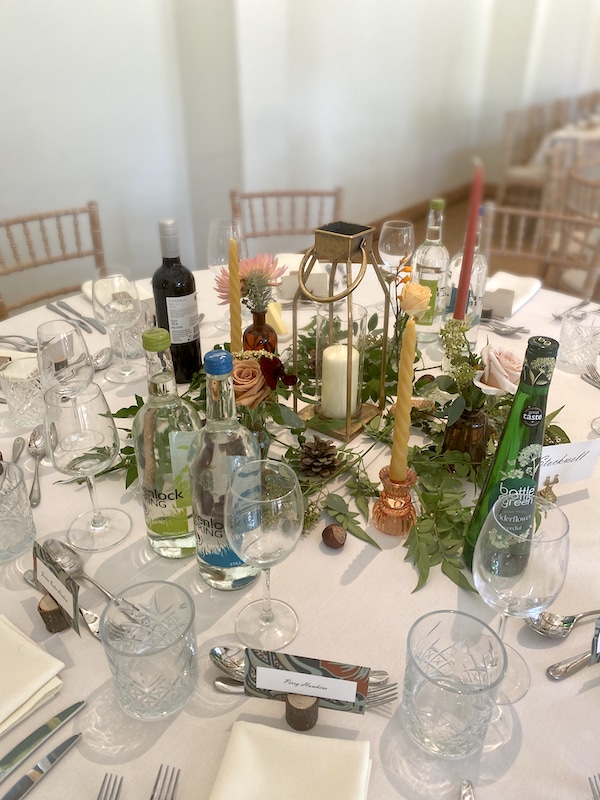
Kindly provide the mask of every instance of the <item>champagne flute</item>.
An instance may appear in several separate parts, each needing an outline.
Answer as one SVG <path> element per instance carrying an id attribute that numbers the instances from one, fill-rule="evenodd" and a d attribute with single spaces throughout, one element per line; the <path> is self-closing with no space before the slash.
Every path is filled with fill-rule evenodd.
<path id="1" fill-rule="evenodd" d="M 105 374 L 107 380 L 117 383 L 130 383 L 146 376 L 145 368 L 140 364 L 133 364 L 126 356 L 125 331 L 131 328 L 139 319 L 141 311 L 141 305 L 135 283 L 124 268 L 116 267 L 109 275 L 95 278 L 93 282 L 92 297 L 95 317 L 119 336 L 121 356 L 121 363 L 110 367 Z"/>
<path id="2" fill-rule="evenodd" d="M 101 510 L 98 504 L 94 478 L 101 471 L 111 465 L 119 453 L 120 443 L 115 423 L 103 393 L 97 384 L 91 383 L 86 387 L 66 397 L 60 386 L 49 388 L 45 393 L 45 428 L 46 444 L 53 465 L 59 472 L 78 478 L 85 478 L 91 497 L 92 511 L 84 512 L 71 523 L 68 532 L 68 539 L 75 548 L 88 551 L 104 550 L 112 547 L 124 539 L 131 529 L 131 517 L 120 509 Z"/>
<path id="3" fill-rule="evenodd" d="M 378 240 L 378 248 L 384 276 L 389 285 L 391 295 L 392 285 L 401 283 L 403 279 L 402 273 L 406 271 L 406 280 L 409 280 L 410 264 L 415 245 L 414 240 L 414 228 L 411 222 L 404 220 L 390 220 L 383 223 Z M 393 310 L 397 311 L 395 302 Z"/>
<path id="4" fill-rule="evenodd" d="M 220 273 L 222 268 L 227 268 L 229 263 L 229 255 L 230 239 L 235 240 L 237 244 L 239 261 L 248 258 L 246 242 L 243 233 L 241 221 L 233 219 L 215 219 L 210 222 L 209 229 L 207 251 L 207 262 L 209 270 L 216 276 Z M 229 308 L 218 319 L 210 323 L 218 330 L 229 331 Z M 246 307 L 242 305 L 242 313 Z"/>
<path id="5" fill-rule="evenodd" d="M 528 503 L 519 492 L 499 497 L 490 510 L 477 540 L 473 558 L 473 577 L 476 588 L 485 603 L 500 612 L 498 635 L 502 640 L 508 616 L 522 617 L 534 616 L 547 609 L 560 593 L 566 576 L 569 548 L 569 523 L 567 517 L 556 505 L 538 496 Z M 512 648 L 505 645 L 507 652 L 507 670 L 501 689 L 500 703 L 514 703 L 526 693 L 530 682 L 529 671 L 524 659 Z"/>
<path id="6" fill-rule="evenodd" d="M 270 599 L 270 569 L 285 559 L 294 549 L 303 528 L 303 499 L 297 477 L 293 470 L 285 464 L 271 460 L 256 460 L 240 464 L 232 472 L 225 497 L 225 529 L 228 542 L 234 551 L 244 562 L 261 569 L 263 577 L 263 599 L 249 604 L 241 611 L 236 620 L 236 633 L 246 646 L 270 650 L 280 649 L 292 641 L 298 631 L 298 619 L 294 610 L 283 601 Z"/>

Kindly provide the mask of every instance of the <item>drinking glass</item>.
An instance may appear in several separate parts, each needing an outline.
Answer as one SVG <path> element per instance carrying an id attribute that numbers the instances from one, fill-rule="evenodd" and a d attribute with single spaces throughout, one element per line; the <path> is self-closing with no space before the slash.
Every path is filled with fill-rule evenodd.
<path id="1" fill-rule="evenodd" d="M 54 320 L 41 324 L 37 329 L 38 355 L 39 374 L 44 388 L 56 387 L 64 397 L 77 394 L 93 381 L 94 375 L 94 367 L 80 327 L 74 323 L 64 320 Z"/>
<path id="2" fill-rule="evenodd" d="M 288 465 L 271 460 L 257 460 L 244 463 L 233 469 L 225 496 L 225 529 L 228 542 L 234 551 L 244 562 L 261 569 L 263 577 L 263 599 L 249 604 L 241 611 L 236 620 L 236 633 L 246 646 L 274 651 L 292 642 L 298 630 L 298 619 L 294 610 L 283 601 L 270 599 L 270 569 L 285 559 L 294 549 L 303 528 L 303 499 L 296 474 Z"/>
<path id="3" fill-rule="evenodd" d="M 477 540 L 473 560 L 473 577 L 476 588 L 485 603 L 500 612 L 498 635 L 502 640 L 508 616 L 525 617 L 537 615 L 549 607 L 561 591 L 567 571 L 569 547 L 569 522 L 564 513 L 554 504 L 538 496 L 529 503 L 518 493 L 501 496 L 492 506 Z M 515 650 L 505 645 L 508 657 L 507 670 L 502 686 L 499 702 L 512 703 L 523 697 L 529 687 L 530 677 L 526 663 Z"/>
<path id="4" fill-rule="evenodd" d="M 95 551 L 109 549 L 124 539 L 131 529 L 131 520 L 128 514 L 120 509 L 99 509 L 94 479 L 98 473 L 112 464 L 119 452 L 120 443 L 115 423 L 103 393 L 97 384 L 91 383 L 76 394 L 65 396 L 60 387 L 52 387 L 45 392 L 45 430 L 46 444 L 53 466 L 60 472 L 73 477 L 85 479 L 90 493 L 92 510 L 79 515 L 71 524 L 68 531 L 68 538 L 72 545 L 80 550 Z"/>
<path id="5" fill-rule="evenodd" d="M 229 254 L 230 240 L 234 239 L 237 243 L 239 260 L 248 258 L 246 242 L 243 236 L 241 221 L 230 219 L 216 219 L 211 221 L 209 227 L 207 253 L 207 262 L 209 270 L 215 275 L 219 274 L 223 267 L 227 268 L 229 263 Z M 229 330 L 229 311 L 228 306 L 217 321 L 211 322 L 216 329 L 225 331 Z"/>
<path id="6" fill-rule="evenodd" d="M 105 372 L 106 380 L 117 383 L 128 383 L 138 380 L 146 375 L 145 367 L 140 364 L 133 364 L 126 356 L 125 332 L 137 322 L 141 312 L 141 307 L 136 285 L 123 267 L 117 267 L 110 275 L 95 278 L 93 282 L 92 295 L 94 313 L 97 319 L 105 324 L 109 331 L 117 334 L 120 342 L 120 364 L 112 366 Z"/>
<path id="7" fill-rule="evenodd" d="M 591 421 L 591 426 L 595 433 L 599 434 L 600 436 L 600 416 L 595 418 Z"/>
<path id="8" fill-rule="evenodd" d="M 400 283 L 402 272 L 407 271 L 407 279 L 410 272 L 409 266 L 414 249 L 414 228 L 411 222 L 403 220 L 391 220 L 383 223 L 378 240 L 378 247 L 383 274 L 390 287 L 390 294 L 392 294 L 392 285 Z M 391 299 L 394 305 L 394 310 L 397 311 L 395 298 L 395 294 Z"/>

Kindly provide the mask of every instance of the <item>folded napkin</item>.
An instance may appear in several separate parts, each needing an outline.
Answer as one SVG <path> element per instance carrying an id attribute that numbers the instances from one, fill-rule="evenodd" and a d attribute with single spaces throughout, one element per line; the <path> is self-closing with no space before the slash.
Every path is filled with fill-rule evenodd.
<path id="1" fill-rule="evenodd" d="M 93 282 L 94 281 L 90 280 L 83 283 L 81 287 L 82 293 L 88 301 L 92 302 L 92 290 Z M 136 284 L 140 301 L 153 299 L 153 294 L 142 287 Z"/>
<path id="2" fill-rule="evenodd" d="M 542 282 L 536 278 L 516 275 L 502 271 L 499 271 L 489 278 L 486 283 L 486 291 L 493 292 L 499 289 L 513 291 L 514 295 L 511 314 L 514 314 L 534 296 L 542 286 Z"/>
<path id="3" fill-rule="evenodd" d="M 246 800 L 302 800 L 321 798 L 329 800 L 366 800 L 370 767 L 368 742 L 333 739 L 277 729 L 254 723 L 238 721 L 234 726 L 209 800 L 229 800 L 242 797 Z"/>
<path id="4" fill-rule="evenodd" d="M 0 736 L 7 731 L 56 694 L 62 686 L 62 682 L 56 676 L 64 666 L 62 662 L 49 654 L 36 644 L 11 623 L 4 615 L 0 615 Z"/>

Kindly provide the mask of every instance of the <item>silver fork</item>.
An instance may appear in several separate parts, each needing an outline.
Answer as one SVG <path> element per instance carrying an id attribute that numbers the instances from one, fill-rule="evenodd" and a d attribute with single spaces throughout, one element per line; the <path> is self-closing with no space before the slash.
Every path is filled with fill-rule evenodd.
<path id="1" fill-rule="evenodd" d="M 380 686 L 369 688 L 366 696 L 365 705 L 366 708 L 371 708 L 391 702 L 398 699 L 397 683 L 391 683 Z"/>
<path id="2" fill-rule="evenodd" d="M 172 768 L 161 764 L 155 781 L 150 800 L 175 800 L 179 783 L 180 769 Z"/>
<path id="3" fill-rule="evenodd" d="M 600 374 L 596 368 L 594 364 L 587 364 L 586 367 L 589 376 L 595 381 L 600 384 Z"/>
<path id="4" fill-rule="evenodd" d="M 568 314 L 583 307 L 588 304 L 589 304 L 589 300 L 582 300 L 575 305 L 568 308 L 564 311 L 559 314 L 554 313 L 552 314 L 554 322 L 558 322 L 562 321 L 563 317 Z"/>
<path id="5" fill-rule="evenodd" d="M 0 336 L 0 342 L 15 347 L 19 352 L 33 353 L 37 352 L 37 344 L 32 340 L 30 340 L 26 337 L 7 335 Z"/>
<path id="6" fill-rule="evenodd" d="M 593 800 L 600 800 L 600 774 L 596 774 L 588 778 L 589 784 L 592 792 Z"/>
<path id="7" fill-rule="evenodd" d="M 112 774 L 106 773 L 96 800 L 119 800 L 121 789 L 123 781 L 123 778 Z"/>

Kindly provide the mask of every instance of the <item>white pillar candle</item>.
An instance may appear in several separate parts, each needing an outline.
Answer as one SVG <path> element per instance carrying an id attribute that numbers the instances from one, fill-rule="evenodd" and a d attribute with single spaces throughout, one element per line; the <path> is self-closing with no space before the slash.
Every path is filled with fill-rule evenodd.
<path id="1" fill-rule="evenodd" d="M 348 350 L 347 345 L 337 344 L 324 348 L 322 362 L 321 399 L 321 414 L 326 417 L 333 418 L 346 418 L 347 380 Z M 351 416 L 357 411 L 357 399 L 359 364 L 359 352 L 353 346 L 352 350 L 351 399 Z"/>

